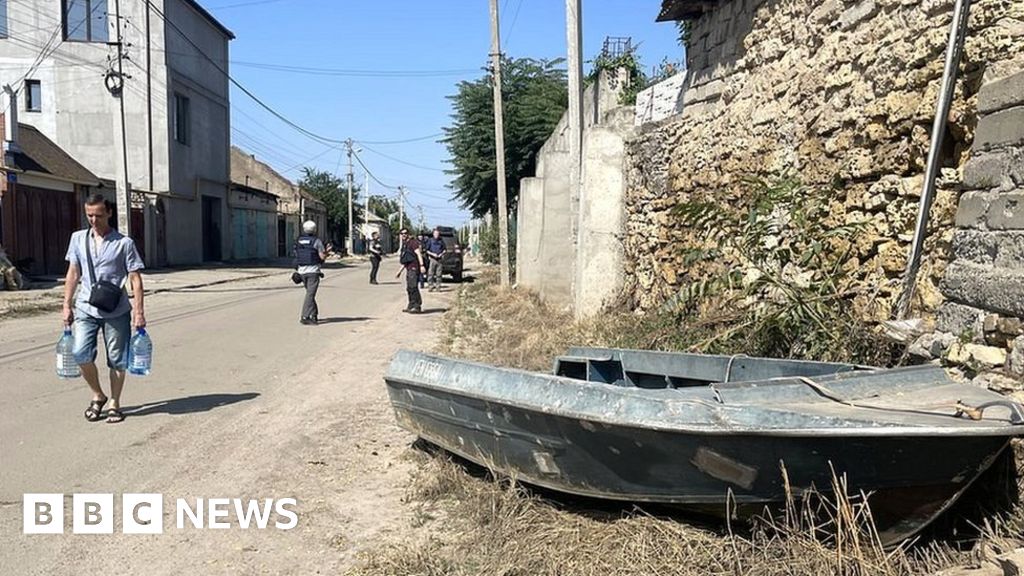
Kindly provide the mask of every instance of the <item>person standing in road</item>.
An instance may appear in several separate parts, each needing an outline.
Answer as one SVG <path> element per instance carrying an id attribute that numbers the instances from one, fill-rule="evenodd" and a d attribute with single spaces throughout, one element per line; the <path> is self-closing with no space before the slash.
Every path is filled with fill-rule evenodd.
<path id="1" fill-rule="evenodd" d="M 417 237 L 417 241 L 420 247 L 422 256 L 422 250 L 426 243 L 428 236 L 425 232 L 421 232 Z M 424 271 L 424 273 L 420 274 L 419 281 L 419 289 L 422 290 L 426 288 L 426 283 L 427 275 Z M 424 261 L 425 264 L 429 264 L 425 259 Z"/>
<path id="2" fill-rule="evenodd" d="M 430 285 L 429 290 L 431 292 L 441 289 L 441 277 L 443 272 L 442 259 L 447 250 L 444 242 L 441 238 L 441 233 L 439 229 L 435 228 L 432 233 L 432 236 L 426 241 L 425 250 L 429 260 L 428 280 Z"/>
<path id="3" fill-rule="evenodd" d="M 84 209 L 90 228 L 72 233 L 65 260 L 69 263 L 65 281 L 63 307 L 63 323 L 74 330 L 74 357 L 92 393 L 92 400 L 85 412 L 85 418 L 92 423 L 102 419 L 104 405 L 111 402 L 105 416 L 108 423 L 118 423 L 124 420 L 120 402 L 126 375 L 131 327 L 142 328 L 146 326 L 143 284 L 141 274 L 144 264 L 132 239 L 111 228 L 109 223 L 113 206 L 101 195 L 93 194 L 86 199 Z M 102 329 L 109 373 L 110 395 L 105 395 L 101 387 L 96 363 L 98 332 Z M 124 290 L 126 280 L 130 284 L 134 303 L 134 309 Z"/>
<path id="4" fill-rule="evenodd" d="M 370 242 L 368 246 L 368 251 L 370 255 L 371 270 L 370 273 L 370 284 L 374 285 L 378 284 L 377 275 L 383 254 L 378 231 L 373 231 Z"/>
<path id="5" fill-rule="evenodd" d="M 422 301 L 420 290 L 420 278 L 426 274 L 426 269 L 419 241 L 409 236 L 408 230 L 403 228 L 400 232 L 401 249 L 400 254 L 400 263 L 402 267 L 396 275 L 397 279 L 404 271 L 406 275 L 406 283 L 408 298 L 408 305 L 404 312 L 415 313 L 421 313 Z"/>
<path id="6" fill-rule="evenodd" d="M 322 264 L 326 259 L 332 248 L 331 244 L 324 245 L 321 239 L 316 236 L 316 224 L 312 221 L 307 221 L 302 224 L 303 234 L 296 239 L 293 251 L 297 267 L 296 271 L 299 275 L 305 288 L 305 297 L 302 309 L 300 323 L 306 325 L 314 325 L 318 323 L 318 306 L 316 300 L 316 296 L 322 276 Z"/>

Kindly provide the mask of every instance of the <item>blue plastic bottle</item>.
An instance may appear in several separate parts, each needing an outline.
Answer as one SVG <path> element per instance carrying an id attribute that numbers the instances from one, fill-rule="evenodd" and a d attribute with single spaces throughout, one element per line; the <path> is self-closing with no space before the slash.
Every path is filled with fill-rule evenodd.
<path id="1" fill-rule="evenodd" d="M 74 346 L 74 339 L 70 328 L 65 328 L 62 336 L 59 340 L 56 346 L 56 371 L 58 377 L 67 379 L 78 378 L 81 374 L 79 366 L 75 361 L 73 352 Z"/>
<path id="2" fill-rule="evenodd" d="M 145 376 L 150 374 L 152 362 L 152 352 L 153 346 L 150 338 L 144 328 L 138 328 L 136 333 L 131 340 L 129 351 L 129 366 L 128 370 L 131 374 Z"/>

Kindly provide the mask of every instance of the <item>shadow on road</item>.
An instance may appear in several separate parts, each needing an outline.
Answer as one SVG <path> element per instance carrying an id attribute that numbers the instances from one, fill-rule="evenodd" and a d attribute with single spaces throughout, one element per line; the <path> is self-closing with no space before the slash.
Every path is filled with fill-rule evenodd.
<path id="1" fill-rule="evenodd" d="M 369 317 L 334 317 L 332 318 L 323 318 L 318 320 L 318 324 L 327 324 L 349 322 L 355 322 L 373 320 L 377 318 Z"/>
<path id="2" fill-rule="evenodd" d="M 418 315 L 422 315 L 444 313 L 449 310 L 445 308 L 434 308 L 430 309 L 423 309 Z"/>
<path id="3" fill-rule="evenodd" d="M 123 409 L 124 414 L 132 416 L 142 416 L 154 414 L 185 414 L 203 412 L 216 408 L 254 399 L 261 394 L 250 392 L 238 394 L 210 394 L 178 398 L 139 406 L 127 407 Z"/>

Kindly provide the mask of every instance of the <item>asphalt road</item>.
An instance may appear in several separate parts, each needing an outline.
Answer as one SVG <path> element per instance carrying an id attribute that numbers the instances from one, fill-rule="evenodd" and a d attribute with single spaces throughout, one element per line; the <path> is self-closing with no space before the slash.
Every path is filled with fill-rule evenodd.
<path id="1" fill-rule="evenodd" d="M 394 265 L 382 269 L 382 286 L 368 286 L 366 266 L 329 270 L 320 290 L 320 326 L 302 326 L 298 321 L 303 292 L 287 280 L 287 272 L 261 279 L 153 295 L 147 299 L 147 317 L 154 344 L 154 371 L 148 378 L 129 377 L 122 400 L 127 417 L 121 424 L 87 423 L 82 414 L 90 398 L 84 381 L 56 379 L 53 347 L 60 333 L 59 315 L 0 320 L 0 574 L 129 573 L 310 573 L 345 569 L 357 554 L 400 520 L 402 487 L 411 465 L 402 456 L 412 438 L 395 428 L 381 377 L 389 358 L 400 347 L 430 349 L 437 324 L 453 293 L 424 294 L 426 314 L 414 317 L 401 313 L 405 303 L 404 286 L 394 279 Z M 275 514 L 268 529 L 241 529 L 230 505 L 227 530 L 176 526 L 176 499 L 195 503 L 197 498 L 296 499 L 297 527 L 289 530 L 274 529 Z M 23 535 L 22 500 L 25 493 L 56 493 L 65 495 L 64 535 Z M 121 495 L 125 493 L 163 494 L 165 532 L 159 535 L 123 535 Z M 114 535 L 72 534 L 72 494 L 114 494 Z"/>

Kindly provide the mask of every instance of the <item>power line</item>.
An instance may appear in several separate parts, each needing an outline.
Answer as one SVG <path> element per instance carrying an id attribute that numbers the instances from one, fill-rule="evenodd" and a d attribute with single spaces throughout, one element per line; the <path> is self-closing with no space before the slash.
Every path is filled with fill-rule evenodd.
<path id="1" fill-rule="evenodd" d="M 360 69 L 342 69 L 310 67 L 231 60 L 232 65 L 265 70 L 303 74 L 329 76 L 378 77 L 424 78 L 429 77 L 462 76 L 475 75 L 479 73 L 479 69 L 416 70 L 382 70 Z"/>
<path id="2" fill-rule="evenodd" d="M 420 137 L 402 140 L 382 141 L 373 141 L 355 140 L 356 143 L 364 145 L 368 144 L 373 145 L 388 145 L 409 143 L 432 139 L 444 135 L 444 131 Z"/>
<path id="3" fill-rule="evenodd" d="M 222 6 L 212 7 L 208 8 L 211 10 L 223 10 L 236 8 L 250 6 L 273 3 L 279 2 L 285 0 L 251 0 L 251 1 L 232 4 Z"/>
<path id="4" fill-rule="evenodd" d="M 365 142 L 363 146 L 367 151 L 398 163 L 406 165 L 417 169 L 440 172 L 445 172 L 445 170 L 437 168 L 425 166 L 409 162 L 383 153 L 375 150 L 365 145 Z"/>

